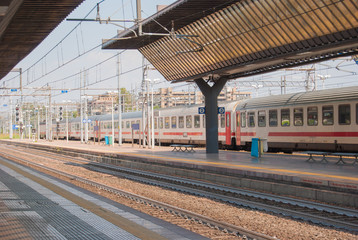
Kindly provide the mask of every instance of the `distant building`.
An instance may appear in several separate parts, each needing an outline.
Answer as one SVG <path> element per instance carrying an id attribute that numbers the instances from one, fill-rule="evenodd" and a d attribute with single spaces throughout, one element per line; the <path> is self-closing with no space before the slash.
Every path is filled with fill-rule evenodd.
<path id="1" fill-rule="evenodd" d="M 164 108 L 178 106 L 200 104 L 204 104 L 204 97 L 201 91 L 173 91 L 173 89 L 169 87 L 170 88 L 161 88 L 158 90 L 153 92 L 154 105 L 155 107 Z M 88 115 L 110 114 L 112 110 L 112 98 L 117 111 L 118 96 L 117 92 L 108 92 L 93 98 L 92 100 L 88 100 Z M 231 101 L 244 99 L 251 98 L 251 92 L 242 92 L 238 91 L 236 87 L 225 87 L 221 92 L 218 97 L 218 101 Z M 122 109 L 123 112 L 131 111 L 131 109 L 141 109 L 143 101 L 143 93 L 139 93 L 139 97 L 133 95 L 125 99 L 127 100 L 122 99 L 123 104 Z M 144 99 L 147 95 L 147 92 L 144 92 Z M 151 100 L 151 92 L 149 92 L 149 97 Z"/>
<path id="2" fill-rule="evenodd" d="M 165 108 L 169 107 L 187 105 L 200 104 L 204 104 L 204 97 L 201 91 L 175 91 L 171 88 L 161 88 L 157 91 L 154 91 L 153 94 L 154 102 L 154 106 L 158 106 L 160 108 Z M 225 87 L 221 92 L 218 97 L 218 101 L 231 101 L 244 99 L 251 98 L 251 92 L 242 92 L 238 91 L 236 87 Z M 143 94 L 146 96 L 146 92 Z M 151 95 L 151 92 L 148 93 Z"/>
<path id="3" fill-rule="evenodd" d="M 93 98 L 92 100 L 88 100 L 88 114 L 91 115 L 98 115 L 111 113 L 112 109 L 112 99 L 113 97 L 113 102 L 115 106 L 118 101 L 118 93 L 116 92 L 108 92 L 106 93 Z"/>

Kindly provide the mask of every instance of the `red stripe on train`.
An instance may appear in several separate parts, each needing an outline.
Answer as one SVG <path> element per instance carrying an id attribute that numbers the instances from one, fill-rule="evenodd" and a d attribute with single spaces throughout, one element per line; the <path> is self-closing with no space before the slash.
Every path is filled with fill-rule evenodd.
<path id="1" fill-rule="evenodd" d="M 270 131 L 269 136 L 278 137 L 358 137 L 358 132 L 271 132 Z"/>
<path id="2" fill-rule="evenodd" d="M 241 131 L 240 136 L 256 136 L 256 132 L 242 132 Z"/>
<path id="3" fill-rule="evenodd" d="M 164 132 L 163 135 L 174 136 L 183 136 L 183 132 Z M 204 134 L 201 132 L 187 132 L 187 135 L 190 136 L 201 136 Z"/>

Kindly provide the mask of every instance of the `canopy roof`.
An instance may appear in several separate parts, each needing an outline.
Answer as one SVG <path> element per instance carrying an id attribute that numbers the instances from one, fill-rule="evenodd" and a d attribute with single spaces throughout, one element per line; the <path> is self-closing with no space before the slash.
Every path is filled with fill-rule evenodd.
<path id="1" fill-rule="evenodd" d="M 358 3 L 354 0 L 346 0 L 342 1 L 330 0 L 315 1 L 307 0 L 238 0 L 234 1 L 220 0 L 213 1 L 193 0 L 180 0 L 147 19 L 143 23 L 143 33 L 167 33 L 161 25 L 171 31 L 172 21 L 175 31 L 168 36 L 146 35 L 135 37 L 133 31 L 138 35 L 138 26 L 120 33 L 117 39 L 106 41 L 103 45 L 103 49 L 138 49 L 149 61 L 167 80 L 172 82 L 189 81 L 204 77 L 214 80 L 223 77 L 230 79 L 257 74 L 283 68 L 296 66 L 342 56 L 358 54 Z"/>
<path id="2" fill-rule="evenodd" d="M 0 79 L 4 77 L 14 66 L 31 52 L 37 45 L 41 43 L 54 28 L 72 11 L 84 0 L 63 0 L 59 1 L 49 0 L 1 0 L 0 3 Z"/>

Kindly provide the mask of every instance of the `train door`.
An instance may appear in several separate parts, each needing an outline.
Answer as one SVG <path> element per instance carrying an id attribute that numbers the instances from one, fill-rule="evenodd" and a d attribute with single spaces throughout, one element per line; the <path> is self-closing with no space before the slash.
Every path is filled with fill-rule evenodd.
<path id="1" fill-rule="evenodd" d="M 226 115 L 225 119 L 226 121 L 225 128 L 226 144 L 227 145 L 231 145 L 231 112 L 226 112 L 225 115 Z"/>
<path id="2" fill-rule="evenodd" d="M 240 112 L 237 112 L 236 115 L 236 145 L 239 146 L 241 145 L 241 126 L 240 119 L 241 115 L 240 117 Z"/>
<path id="3" fill-rule="evenodd" d="M 102 129 L 101 125 L 101 121 L 99 121 L 97 122 L 98 130 L 98 140 L 100 143 L 101 139 L 101 127 Z"/>
<path id="4" fill-rule="evenodd" d="M 94 130 L 93 128 L 94 132 L 94 136 L 95 140 L 98 139 L 99 139 L 99 126 L 98 125 L 99 121 L 97 120 L 95 121 Z"/>

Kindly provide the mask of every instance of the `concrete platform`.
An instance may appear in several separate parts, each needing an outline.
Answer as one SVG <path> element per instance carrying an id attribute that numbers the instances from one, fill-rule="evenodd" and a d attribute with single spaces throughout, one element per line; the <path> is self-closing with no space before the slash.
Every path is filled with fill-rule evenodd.
<path id="1" fill-rule="evenodd" d="M 207 239 L 201 236 L 153 217 L 147 215 L 92 193 L 76 187 L 68 183 L 57 180 L 51 177 L 0 158 L 0 239 L 144 239 Z M 115 222 L 109 221 L 97 214 L 96 211 L 105 211 L 113 214 L 115 219 L 126 227 L 120 228 Z M 54 193 L 53 186 L 58 188 Z M 79 206 L 76 202 L 82 203 Z"/>
<path id="2" fill-rule="evenodd" d="M 137 145 L 125 144 L 121 146 L 116 145 L 110 146 L 96 143 L 82 144 L 78 141 L 72 141 L 68 142 L 60 140 L 50 142 L 41 140 L 37 142 L 26 140 L 1 140 L 0 143 L 9 144 L 18 144 L 41 148 L 51 148 L 57 151 L 74 151 L 84 154 L 91 152 L 97 155 L 93 160 L 101 162 L 109 162 L 118 161 L 114 164 L 152 170 L 160 170 L 167 174 L 176 174 L 228 185 L 272 192 L 280 194 L 284 194 L 310 198 L 321 201 L 326 199 L 333 203 L 337 202 L 345 205 L 358 207 L 358 165 L 337 165 L 338 157 L 327 156 L 328 163 L 306 162 L 308 155 L 304 154 L 278 154 L 266 153 L 260 158 L 252 157 L 249 152 L 226 151 L 221 150 L 218 154 L 207 154 L 204 148 L 195 149 L 195 152 L 173 152 L 171 147 L 156 147 L 152 149 L 142 148 Z M 325 192 L 326 190 L 337 191 L 350 194 L 343 197 Z M 288 185 L 304 187 L 313 187 L 313 189 L 300 189 L 296 187 L 288 188 Z M 354 159 L 347 159 L 347 162 L 353 162 Z M 125 163 L 124 160 L 131 160 L 131 163 Z M 316 189 L 325 190 L 320 192 Z"/>

